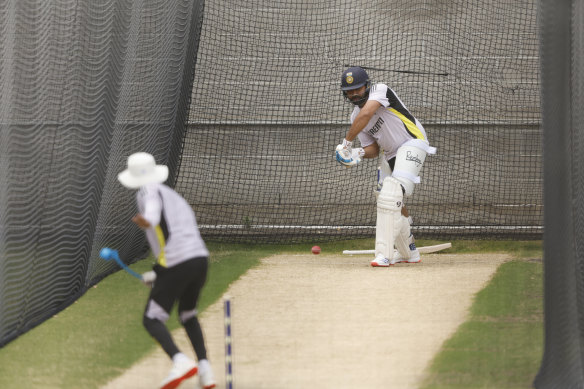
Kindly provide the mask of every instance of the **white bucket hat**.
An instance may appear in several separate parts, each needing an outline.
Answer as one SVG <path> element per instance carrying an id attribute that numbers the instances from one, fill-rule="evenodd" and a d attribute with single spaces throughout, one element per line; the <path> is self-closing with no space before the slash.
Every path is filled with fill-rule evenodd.
<path id="1" fill-rule="evenodd" d="M 136 189 L 148 184 L 157 183 L 163 183 L 168 177 L 168 167 L 164 165 L 156 165 L 155 159 L 151 154 L 143 152 L 139 152 L 133 154 L 128 157 L 128 168 L 122 172 L 118 174 L 118 179 L 121 184 L 127 188 L 132 189 Z"/>

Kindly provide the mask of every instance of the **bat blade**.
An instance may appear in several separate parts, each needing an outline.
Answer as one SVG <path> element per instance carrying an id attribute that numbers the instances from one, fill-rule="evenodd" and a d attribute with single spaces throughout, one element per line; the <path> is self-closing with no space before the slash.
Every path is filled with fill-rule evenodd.
<path id="1" fill-rule="evenodd" d="M 444 250 L 452 247 L 452 245 L 449 241 L 448 243 L 439 244 L 437 245 L 429 246 L 417 247 L 421 254 L 426 253 L 432 253 Z"/>
<path id="2" fill-rule="evenodd" d="M 423 254 L 428 253 L 432 253 L 444 250 L 452 247 L 452 245 L 449 241 L 448 243 L 438 244 L 439 245 L 426 246 L 418 247 L 419 252 Z M 368 254 L 375 254 L 375 250 L 343 250 L 343 254 L 351 255 Z"/>

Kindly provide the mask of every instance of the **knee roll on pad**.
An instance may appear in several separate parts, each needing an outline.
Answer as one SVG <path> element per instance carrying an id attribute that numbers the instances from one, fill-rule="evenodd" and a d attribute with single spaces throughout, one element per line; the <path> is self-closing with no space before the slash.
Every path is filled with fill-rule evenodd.
<path id="1" fill-rule="evenodd" d="M 415 184 L 420 183 L 419 173 L 425 160 L 427 154 L 435 154 L 436 150 L 434 147 L 430 147 L 427 142 L 419 139 L 412 139 L 401 146 L 397 151 L 394 169 L 392 173 L 392 177 L 398 180 L 404 188 L 406 196 L 410 196 L 413 192 Z"/>
<path id="2" fill-rule="evenodd" d="M 377 199 L 377 211 L 376 232 L 375 255 L 381 254 L 387 259 L 392 260 L 394 253 L 393 249 L 396 236 L 400 230 L 401 209 L 403 205 L 403 194 L 401 184 L 394 178 L 387 176 L 383 182 L 383 186 Z"/>

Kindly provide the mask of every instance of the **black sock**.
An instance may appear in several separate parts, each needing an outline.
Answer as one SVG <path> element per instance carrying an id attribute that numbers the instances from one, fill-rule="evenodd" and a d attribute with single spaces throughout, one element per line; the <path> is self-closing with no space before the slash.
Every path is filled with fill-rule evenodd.
<path id="1" fill-rule="evenodd" d="M 145 315 L 143 319 L 143 324 L 146 329 L 152 337 L 156 340 L 171 359 L 174 355 L 178 353 L 179 351 L 172 338 L 170 333 L 166 327 L 164 323 L 159 320 L 147 318 Z"/>
<path id="2" fill-rule="evenodd" d="M 206 350 L 202 330 L 199 322 L 196 316 L 183 323 L 183 325 L 195 351 L 198 360 L 207 359 Z"/>

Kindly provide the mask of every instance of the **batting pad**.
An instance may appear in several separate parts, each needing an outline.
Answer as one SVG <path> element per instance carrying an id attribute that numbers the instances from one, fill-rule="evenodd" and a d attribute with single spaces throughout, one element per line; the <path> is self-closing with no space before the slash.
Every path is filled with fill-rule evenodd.
<path id="1" fill-rule="evenodd" d="M 395 178 L 403 185 L 407 196 L 411 196 L 414 190 L 415 185 L 420 183 L 419 173 L 426 158 L 427 154 L 433 154 L 437 151 L 434 147 L 430 147 L 426 142 L 418 139 L 414 139 L 407 142 L 398 149 L 394 169 L 392 175 Z"/>
<path id="2" fill-rule="evenodd" d="M 396 236 L 400 231 L 401 219 L 401 210 L 403 203 L 403 194 L 400 182 L 391 177 L 386 177 L 383 182 L 383 186 L 377 200 L 377 210 L 376 233 L 375 254 L 376 258 L 380 254 L 392 262 L 394 255 L 394 244 Z"/>
<path id="3" fill-rule="evenodd" d="M 399 221 L 395 235 L 395 244 L 396 248 L 402 256 L 402 257 L 406 259 L 410 259 L 411 255 L 411 251 L 409 247 L 410 241 L 410 237 L 411 229 L 409 219 L 402 215 L 400 215 Z"/>

